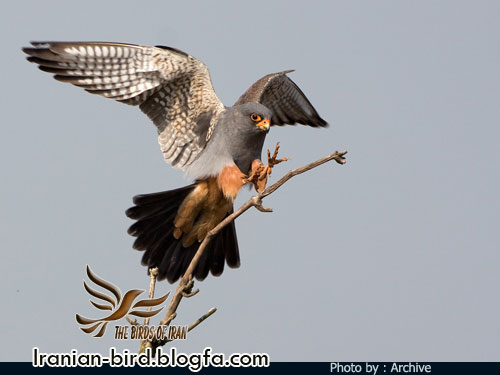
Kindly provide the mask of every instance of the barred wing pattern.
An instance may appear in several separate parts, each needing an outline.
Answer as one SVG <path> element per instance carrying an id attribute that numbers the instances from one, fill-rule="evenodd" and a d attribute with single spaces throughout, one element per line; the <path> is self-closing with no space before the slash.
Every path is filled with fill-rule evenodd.
<path id="1" fill-rule="evenodd" d="M 259 102 L 268 108 L 273 112 L 272 125 L 283 125 L 287 124 L 292 125 L 298 123 L 315 127 L 324 127 L 328 126 L 327 122 L 321 118 L 315 109 L 305 95 L 300 89 L 286 74 L 294 71 L 288 70 L 282 72 L 269 74 L 260 79 L 251 86 L 238 100 L 235 104 L 242 104 L 248 102 Z"/>
<path id="2" fill-rule="evenodd" d="M 179 50 L 163 46 L 151 47 L 128 44 L 96 42 L 32 42 L 33 48 L 23 48 L 24 52 L 29 55 L 28 60 L 39 65 L 40 70 L 55 74 L 54 78 L 83 88 L 88 92 L 99 95 L 131 105 L 139 105 L 140 109 L 154 122 L 158 129 L 158 140 L 165 159 L 175 167 L 183 169 L 196 159 L 208 140 L 207 133 L 209 128 L 214 126 L 219 114 L 224 110 L 224 106 L 215 94 L 207 67 L 200 61 Z"/>

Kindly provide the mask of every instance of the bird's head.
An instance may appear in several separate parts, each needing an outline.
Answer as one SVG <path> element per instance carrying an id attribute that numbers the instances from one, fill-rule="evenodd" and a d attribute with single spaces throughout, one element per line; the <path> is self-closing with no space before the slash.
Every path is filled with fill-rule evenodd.
<path id="1" fill-rule="evenodd" d="M 266 133 L 269 131 L 271 124 L 272 112 L 268 108 L 261 104 L 256 102 L 250 102 L 233 107 L 234 109 L 235 122 L 237 123 L 241 130 L 255 134 L 262 134 L 262 132 Z"/>

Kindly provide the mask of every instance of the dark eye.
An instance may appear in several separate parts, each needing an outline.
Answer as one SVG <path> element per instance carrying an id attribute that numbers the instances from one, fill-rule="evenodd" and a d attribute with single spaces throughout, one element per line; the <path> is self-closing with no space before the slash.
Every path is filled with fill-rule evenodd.
<path id="1" fill-rule="evenodd" d="M 250 116 L 251 120 L 255 122 L 261 121 L 261 116 L 255 113 L 252 113 Z"/>

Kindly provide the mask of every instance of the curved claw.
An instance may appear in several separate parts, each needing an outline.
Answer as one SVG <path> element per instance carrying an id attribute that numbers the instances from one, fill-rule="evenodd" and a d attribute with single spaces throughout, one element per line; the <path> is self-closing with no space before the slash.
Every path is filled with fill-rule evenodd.
<path id="1" fill-rule="evenodd" d="M 250 173 L 249 176 L 243 178 L 243 183 L 245 184 L 250 182 L 254 184 L 254 186 L 258 182 L 261 175 L 265 168 L 263 164 L 261 163 L 257 168 L 253 168 Z"/>
<path id="2" fill-rule="evenodd" d="M 272 157 L 269 148 L 267 151 L 268 163 L 265 167 L 260 160 L 254 160 L 251 167 L 251 171 L 249 175 L 243 178 L 243 183 L 245 184 L 251 182 L 255 186 L 256 191 L 261 192 L 265 189 L 267 182 L 267 178 L 271 175 L 273 166 L 279 164 L 290 159 L 286 158 L 279 159 L 277 158 L 279 149 L 279 141 L 276 145 L 275 150 Z"/>
<path id="3" fill-rule="evenodd" d="M 280 146 L 280 142 L 277 142 L 273 155 L 271 156 L 269 148 L 267 151 L 268 160 L 268 164 L 266 167 L 266 174 L 270 176 L 272 172 L 272 168 L 276 165 L 280 164 L 282 162 L 287 161 L 290 159 L 285 157 L 286 158 L 279 159 L 277 158 Z"/>

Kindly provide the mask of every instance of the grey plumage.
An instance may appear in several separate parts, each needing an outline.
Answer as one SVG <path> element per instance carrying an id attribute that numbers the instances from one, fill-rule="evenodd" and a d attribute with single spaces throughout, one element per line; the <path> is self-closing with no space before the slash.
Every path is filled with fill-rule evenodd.
<path id="1" fill-rule="evenodd" d="M 184 170 L 194 178 L 210 175 L 219 171 L 213 162 L 216 156 L 208 151 L 220 153 L 233 143 L 242 143 L 244 139 L 225 137 L 225 142 L 210 146 L 212 136 L 218 127 L 222 127 L 222 132 L 230 133 L 235 121 L 234 112 L 224 106 L 215 93 L 207 67 L 200 61 L 184 52 L 170 47 L 159 46 L 153 47 L 118 43 L 96 42 L 32 42 L 33 48 L 22 48 L 29 55 L 28 60 L 39 65 L 41 70 L 55 74 L 54 78 L 83 88 L 89 92 L 132 105 L 137 105 L 151 119 L 158 129 L 158 140 L 165 160 L 173 166 Z M 299 123 L 316 127 L 328 126 L 302 92 L 286 75 L 292 70 L 267 75 L 256 82 L 236 101 L 234 108 L 247 103 L 258 102 L 272 112 L 272 125 L 279 125 Z M 217 166 L 223 162 L 217 159 Z"/>
<path id="2" fill-rule="evenodd" d="M 41 70 L 54 74 L 55 79 L 81 87 L 91 93 L 139 107 L 157 127 L 159 144 L 165 160 L 173 166 L 182 169 L 197 181 L 192 185 L 164 192 L 135 196 L 134 206 L 125 213 L 137 222 L 128 229 L 130 234 L 137 237 L 133 247 L 144 252 L 142 264 L 159 268 L 158 280 L 165 279 L 173 283 L 184 273 L 207 233 L 232 212 L 234 200 L 242 186 L 250 181 L 260 190 L 262 181 L 266 182 L 270 166 L 264 167 L 260 160 L 263 145 L 269 126 L 300 123 L 314 127 L 328 126 L 295 83 L 286 76 L 290 71 L 269 74 L 255 82 L 232 107 L 225 107 L 215 94 L 207 67 L 202 62 L 182 51 L 169 47 L 160 46 L 152 47 L 128 44 L 93 42 L 33 42 L 33 47 L 23 48 L 30 62 L 38 64 Z M 216 277 L 223 272 L 224 264 L 234 268 L 241 265 L 234 221 L 212 239 L 196 268 L 194 276 L 202 281 L 210 271 Z M 257 182 L 249 175 L 258 176 Z"/>
<path id="3" fill-rule="evenodd" d="M 158 129 L 158 140 L 166 161 L 181 169 L 192 162 L 204 147 L 206 142 L 206 134 L 200 134 L 198 130 L 199 124 L 208 116 L 213 122 L 225 108 L 214 92 L 207 68 L 202 62 L 178 50 L 173 49 L 113 43 L 69 42 L 32 42 L 34 48 L 23 48 L 24 52 L 30 55 L 29 61 L 39 64 L 41 70 L 55 74 L 54 78 L 83 88 L 89 92 L 132 105 L 139 105 L 140 109 L 154 122 Z"/>
<path id="4" fill-rule="evenodd" d="M 266 134 L 251 123 L 249 117 L 251 113 L 257 113 L 263 118 L 271 118 L 272 113 L 269 109 L 259 103 L 251 102 L 228 108 L 222 113 L 210 139 L 205 148 L 194 162 L 185 169 L 188 174 L 197 178 L 204 178 L 216 176 L 226 165 L 236 164 L 242 172 L 247 173 L 253 160 L 260 159 L 262 149 Z"/>
<path id="5" fill-rule="evenodd" d="M 308 125 L 314 127 L 325 127 L 328 125 L 318 114 L 310 102 L 300 89 L 286 74 L 294 71 L 288 70 L 281 72 L 269 74 L 256 81 L 237 101 L 235 105 L 251 102 L 258 102 L 269 108 L 273 112 L 272 121 L 272 125 L 293 125 L 297 123 Z"/>

